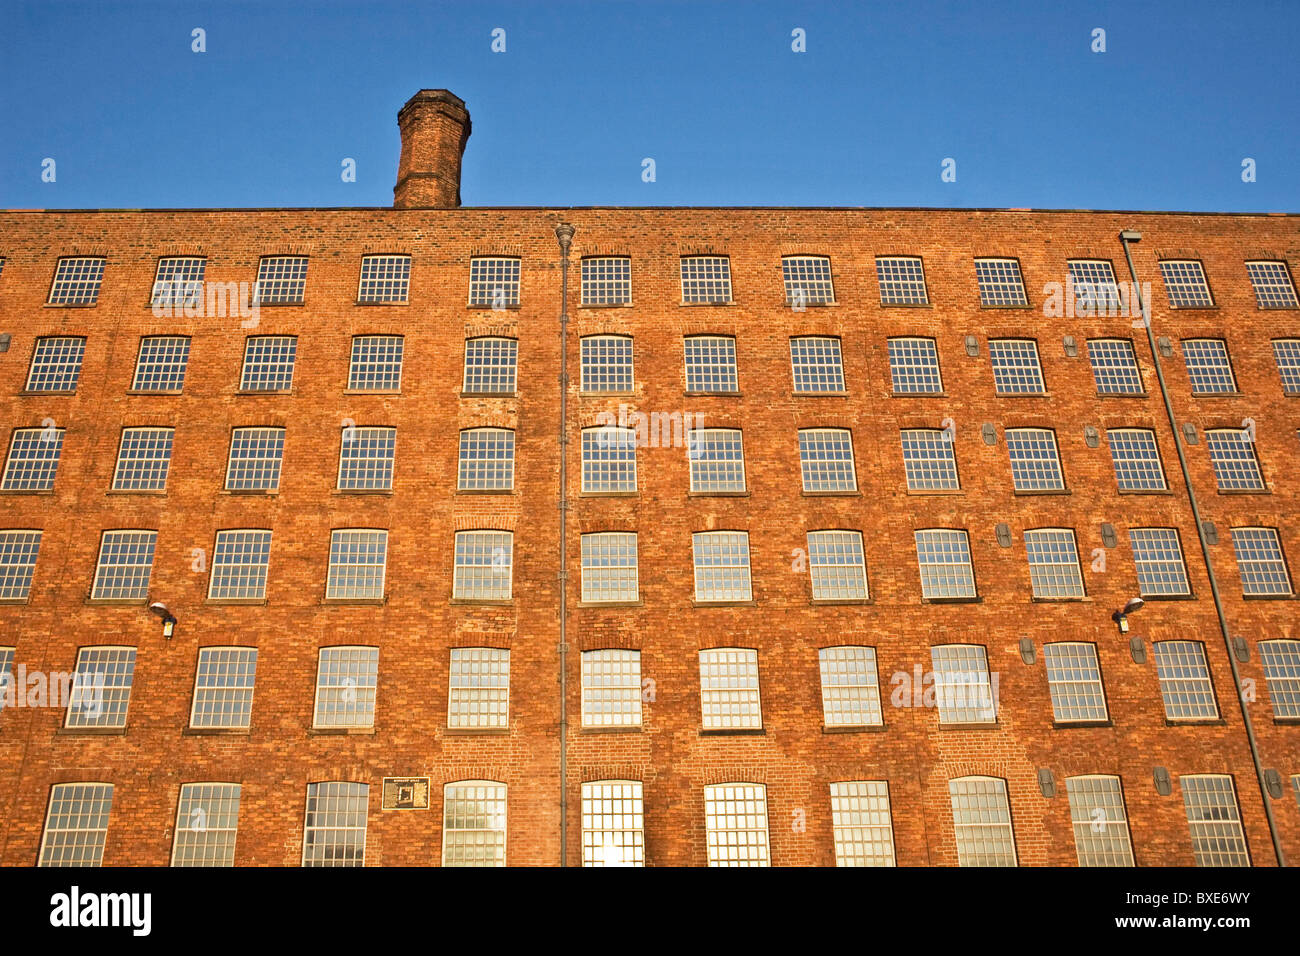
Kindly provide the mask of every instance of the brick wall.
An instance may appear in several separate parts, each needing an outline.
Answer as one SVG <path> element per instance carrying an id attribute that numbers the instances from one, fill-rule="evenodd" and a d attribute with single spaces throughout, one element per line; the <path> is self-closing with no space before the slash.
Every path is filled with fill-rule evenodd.
<path id="1" fill-rule="evenodd" d="M 834 864 L 828 784 L 841 779 L 889 780 L 898 863 L 952 866 L 957 860 L 947 780 L 968 773 L 1006 778 L 1021 864 L 1075 864 L 1065 777 L 1081 773 L 1120 774 L 1139 865 L 1193 863 L 1178 775 L 1232 773 L 1254 864 L 1275 862 L 1204 566 L 1144 335 L 1128 318 L 1043 318 L 1043 283 L 1064 281 L 1067 258 L 1104 257 L 1127 280 L 1118 230 L 1141 229 L 1135 266 L 1153 290 L 1154 333 L 1174 339 L 1175 357 L 1162 361 L 1178 418 L 1203 429 L 1254 418 L 1268 494 L 1218 495 L 1203 440 L 1187 452 L 1203 512 L 1222 536 L 1211 551 L 1230 626 L 1252 649 L 1241 675 L 1259 684 L 1251 711 L 1265 767 L 1300 774 L 1300 727 L 1275 724 L 1255 642 L 1298 635 L 1295 600 L 1243 600 L 1227 528 L 1248 524 L 1278 526 L 1289 557 L 1300 555 L 1295 459 L 1300 399 L 1284 397 L 1268 340 L 1300 333 L 1300 312 L 1257 311 L 1242 260 L 1281 257 L 1300 267 L 1300 220 L 1294 217 L 992 211 L 739 209 L 339 210 L 0 213 L 0 321 L 13 340 L 0 359 L 0 408 L 10 429 L 53 420 L 67 431 L 54 493 L 0 496 L 0 527 L 45 529 L 29 604 L 0 607 L 0 632 L 29 670 L 72 671 L 79 645 L 121 642 L 139 648 L 126 734 L 62 733 L 63 710 L 21 708 L 0 714 L 0 863 L 26 866 L 36 861 L 51 783 L 94 780 L 116 784 L 104 864 L 166 865 L 182 782 L 242 782 L 237 864 L 296 865 L 301 857 L 305 785 L 317 780 L 370 783 L 367 865 L 418 865 L 440 860 L 442 783 L 487 778 L 508 784 L 508 862 L 552 866 L 559 858 L 557 488 L 559 266 L 554 224 L 574 223 L 569 347 L 568 861 L 581 861 L 579 784 L 587 779 L 642 779 L 648 863 L 704 865 L 703 786 L 721 781 L 766 784 L 773 864 Z M 262 308 L 256 333 L 300 336 L 292 395 L 237 395 L 245 335 L 238 318 L 155 319 L 147 302 L 159 255 L 207 255 L 207 281 L 253 281 L 261 255 L 310 255 L 305 305 Z M 647 411 L 691 411 L 744 430 L 748 496 L 692 497 L 682 448 L 641 448 L 637 496 L 582 497 L 577 428 L 623 402 Z M 1152 603 L 1132 618 L 1134 636 L 1204 640 L 1223 720 L 1212 725 L 1168 726 L 1152 659 L 1137 665 L 1109 615 L 1137 590 L 1125 529 L 1132 526 L 1178 527 L 1195 599 Z M 995 728 L 941 729 L 934 709 L 890 707 L 890 674 L 929 668 L 929 644 L 982 643 L 999 678 L 1000 714 Z M 247 736 L 186 733 L 198 648 L 227 642 L 260 648 L 252 726 Z M 312 734 L 317 648 L 341 642 L 380 647 L 378 703 L 374 734 Z M 639 733 L 582 732 L 580 649 L 636 647 L 655 690 Z M 510 731 L 489 736 L 447 732 L 448 648 L 485 645 L 511 648 Z M 181 621 L 170 642 L 144 608 L 87 604 L 101 530 L 157 528 L 151 599 L 166 601 Z M 763 734 L 702 735 L 697 650 L 722 645 L 759 650 Z M 847 642 L 876 647 L 885 727 L 861 734 L 823 732 L 817 649 Z M 207 574 L 191 570 L 193 548 L 211 549 L 218 529 L 273 528 L 267 603 L 255 607 L 206 604 Z M 1109 727 L 1054 728 L 1041 646 L 1065 638 L 1097 643 L 1112 721 Z M 505 607 L 451 604 L 453 531 L 472 526 L 515 529 L 514 601 Z M 808 529 L 861 529 L 872 601 L 864 606 L 813 606 L 807 572 L 791 570 Z M 389 528 L 387 599 L 382 606 L 329 605 L 322 600 L 331 527 Z M 693 606 L 691 532 L 717 528 L 749 531 L 754 605 L 713 609 Z M 580 532 L 629 529 L 639 533 L 640 607 L 580 607 Z M 954 605 L 922 603 L 912 531 L 926 526 L 968 528 L 981 601 Z M 1075 528 L 1088 594 L 1082 602 L 1032 602 L 1022 531 L 1043 526 Z M 393 494 L 341 494 L 334 490 L 343 419 L 398 428 Z M 852 429 L 860 494 L 826 498 L 801 494 L 796 430 L 825 424 Z M 513 495 L 456 494 L 457 431 L 478 424 L 518 430 Z M 108 495 L 121 428 L 172 424 L 177 438 L 166 495 Z M 231 428 L 270 424 L 287 428 L 281 491 L 272 497 L 222 491 Z M 1106 445 L 1087 447 L 1084 426 L 1155 428 L 1171 493 L 1119 495 Z M 954 420 L 961 494 L 907 494 L 897 431 L 940 424 Z M 1003 430 L 1023 424 L 1055 428 L 1069 495 L 1013 495 Z M 518 398 L 460 398 L 464 338 L 490 332 L 519 338 Z M 599 331 L 635 336 L 634 395 L 586 398 L 578 390 L 578 339 Z M 681 336 L 701 331 L 736 336 L 741 396 L 685 397 Z M 407 336 L 401 396 L 345 395 L 351 336 L 373 332 Z M 792 396 L 788 337 L 808 333 L 842 336 L 846 397 Z M 127 395 L 141 335 L 192 335 L 189 371 L 181 396 Z M 891 399 L 886 342 L 893 335 L 929 335 L 937 341 L 946 395 Z M 36 337 L 86 335 L 85 364 L 75 396 L 22 395 Z M 1096 336 L 1133 337 L 1149 397 L 1098 398 L 1083 341 Z M 986 339 L 1009 335 L 1037 338 L 1048 395 L 996 397 Z M 1192 398 L 1176 340 L 1201 335 L 1227 339 L 1241 394 Z M 470 256 L 520 255 L 523 305 L 504 313 L 465 307 Z M 632 308 L 578 308 L 577 259 L 592 253 L 632 256 Z M 783 305 L 781 255 L 830 255 L 838 304 L 795 314 Z M 355 305 L 361 255 L 400 252 L 413 256 L 409 305 Z M 731 257 L 734 305 L 681 306 L 678 257 L 699 252 Z M 95 308 L 44 306 L 58 256 L 106 255 L 104 282 Z M 1031 302 L 1028 310 L 980 309 L 972 257 L 1018 256 Z M 1170 253 L 1202 259 L 1218 308 L 1186 312 L 1169 309 L 1156 259 Z M 923 256 L 930 306 L 881 307 L 874 256 Z M 382 776 L 431 776 L 430 811 L 380 812 Z M 1289 857 L 1300 858 L 1300 812 L 1290 789 L 1272 803 Z M 1104 573 L 1089 570 L 1103 521 L 1119 530 Z M 1059 795 L 1040 795 L 1037 768 L 1053 770 Z M 1173 794 L 1157 795 L 1152 767 L 1174 775 Z M 1009 524 L 1013 547 L 999 548 L 993 528 Z M 1036 646 L 1036 664 L 1021 662 L 1021 637 Z M 1079 357 L 1066 357 L 1061 336 L 1077 338 Z M 980 356 L 967 357 L 964 336 L 977 336 Z M 984 422 L 998 429 L 993 447 L 980 438 Z"/>

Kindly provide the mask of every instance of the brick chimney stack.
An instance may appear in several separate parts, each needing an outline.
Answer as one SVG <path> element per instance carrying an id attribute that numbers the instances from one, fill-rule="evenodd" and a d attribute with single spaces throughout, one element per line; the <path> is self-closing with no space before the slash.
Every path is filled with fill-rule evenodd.
<path id="1" fill-rule="evenodd" d="M 446 89 L 419 90 L 399 111 L 398 120 L 401 136 L 401 149 L 394 201 L 394 208 L 454 208 L 460 206 L 460 179 L 462 156 L 471 131 L 470 117 L 463 101 Z"/>

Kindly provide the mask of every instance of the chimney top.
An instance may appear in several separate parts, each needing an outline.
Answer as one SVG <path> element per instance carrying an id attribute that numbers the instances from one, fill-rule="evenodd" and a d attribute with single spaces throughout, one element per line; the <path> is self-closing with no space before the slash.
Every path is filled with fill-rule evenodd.
<path id="1" fill-rule="evenodd" d="M 398 114 L 401 144 L 397 181 L 394 191 L 394 208 L 454 208 L 460 206 L 460 175 L 463 152 L 471 131 L 470 117 L 463 101 L 446 89 L 425 89 L 418 92 L 407 101 Z"/>

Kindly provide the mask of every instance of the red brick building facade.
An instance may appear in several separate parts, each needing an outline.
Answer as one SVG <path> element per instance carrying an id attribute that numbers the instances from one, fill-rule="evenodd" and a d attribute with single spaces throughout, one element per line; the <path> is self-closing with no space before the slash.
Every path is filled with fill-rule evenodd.
<path id="1" fill-rule="evenodd" d="M 0 398 L 10 442 L 0 509 L 0 642 L 15 693 L 0 715 L 0 862 L 160 865 L 198 858 L 252 866 L 347 861 L 376 865 L 732 862 L 1069 865 L 1101 861 L 1154 865 L 1277 864 L 1266 803 L 1283 853 L 1300 860 L 1300 646 L 1293 564 L 1300 551 L 1300 317 L 1291 278 L 1300 266 L 1300 220 L 1293 216 L 935 209 L 459 208 L 459 166 L 469 118 L 455 98 L 426 91 L 403 111 L 403 153 L 395 208 L 0 212 Z M 1131 250 L 1178 429 L 1170 426 L 1139 309 L 1087 315 L 1081 300 L 1129 277 L 1120 230 L 1142 232 Z M 344 487 L 340 457 L 373 429 L 394 429 L 390 488 Z M 738 432 L 744 456 L 722 457 L 732 485 L 692 474 L 691 425 Z M 134 482 L 123 435 L 131 429 L 172 429 L 164 481 Z M 658 416 L 628 480 L 628 458 L 583 430 L 617 421 L 620 407 Z M 34 681 L 78 668 L 108 677 L 94 698 L 37 700 Z M 226 668 L 197 697 L 201 650 L 257 649 L 255 675 Z M 277 257 L 306 260 L 301 295 L 267 296 Z M 980 677 L 981 648 L 995 709 L 935 706 Z M 194 308 L 159 309 L 159 281 L 202 281 Z M 1131 530 L 1156 529 L 1181 552 L 1185 587 L 1168 552 L 1139 551 Z M 238 785 L 238 807 L 209 805 L 194 783 Z M 1182 444 L 1207 539 L 1207 566 L 1176 444 Z M 1122 635 L 1111 614 L 1141 592 L 1147 599 Z M 1158 447 L 1158 466 L 1136 446 L 1118 430 L 1143 430 Z M 564 303 L 558 224 L 573 226 Z M 153 469 L 165 432 L 133 434 Z M 1232 646 L 1220 631 L 1208 568 L 1213 568 Z M 260 302 L 240 312 L 237 294 L 262 278 Z M 808 532 L 850 531 L 822 549 Z M 475 370 L 489 386 L 466 387 L 467 347 Z M 325 666 L 321 650 L 364 648 Z M 918 548 L 935 560 L 924 590 Z M 500 376 L 516 348 L 516 387 Z M 921 694 L 936 668 L 945 691 Z"/>

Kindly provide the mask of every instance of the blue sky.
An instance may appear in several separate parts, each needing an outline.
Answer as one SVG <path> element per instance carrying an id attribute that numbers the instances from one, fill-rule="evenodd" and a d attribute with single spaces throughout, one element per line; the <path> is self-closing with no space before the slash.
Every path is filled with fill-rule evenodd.
<path id="1" fill-rule="evenodd" d="M 1002 207 L 1300 211 L 1300 2 L 901 2 L 843 3 L 641 0 L 490 2 L 81 2 L 0 2 L 0 208 L 292 206 L 382 206 L 391 204 L 399 143 L 395 112 L 420 87 L 446 87 L 465 99 L 474 120 L 461 188 L 465 205 L 781 205 Z M 207 53 L 191 52 L 193 28 L 206 30 Z M 356 183 L 339 177 L 343 158 L 356 159 Z M 943 159 L 955 159 L 957 182 L 940 181 Z M 1106 53 L 1092 53 L 1092 30 L 1105 29 Z M 45 157 L 56 160 L 56 182 L 40 181 Z M 492 32 L 506 29 L 506 52 L 491 52 Z M 655 159 L 656 182 L 642 182 L 642 159 Z M 806 31 L 806 53 L 791 51 L 794 28 Z M 1242 182 L 1242 160 L 1255 159 L 1256 182 Z"/>

